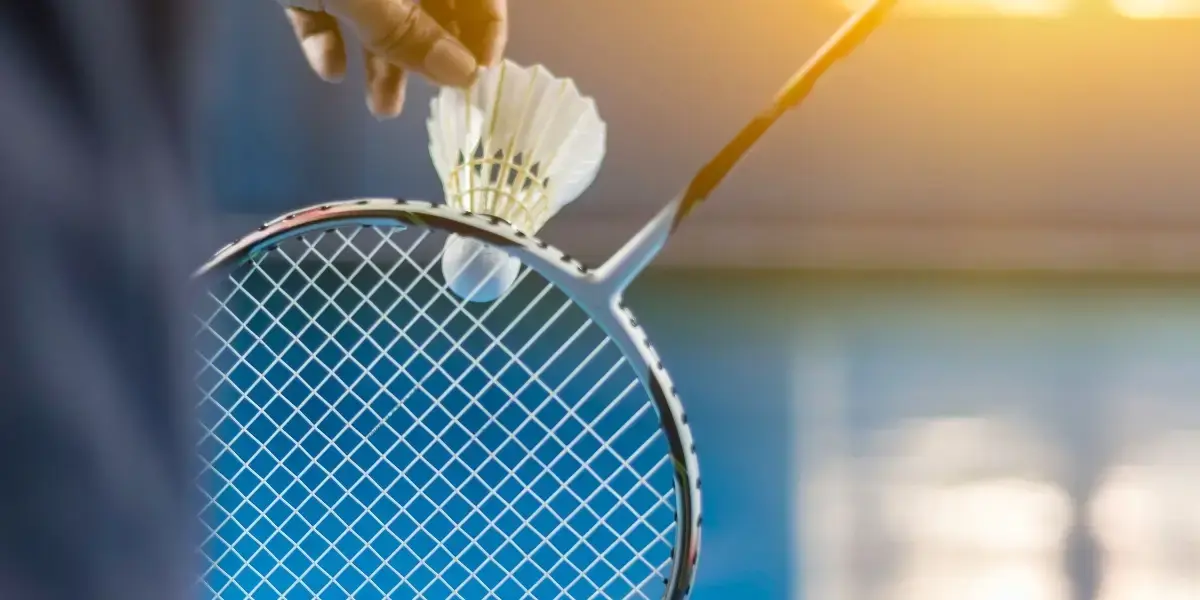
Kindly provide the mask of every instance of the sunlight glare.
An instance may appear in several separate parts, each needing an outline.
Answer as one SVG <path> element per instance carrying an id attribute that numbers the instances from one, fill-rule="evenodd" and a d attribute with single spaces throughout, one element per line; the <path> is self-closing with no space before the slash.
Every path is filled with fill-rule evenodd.
<path id="1" fill-rule="evenodd" d="M 901 0 L 897 10 L 908 15 L 947 17 L 982 16 L 1040 18 L 1060 17 L 1067 14 L 1073 5 L 1073 0 Z M 844 6 L 852 10 L 856 10 L 864 6 L 868 0 L 843 0 Z M 1171 0 L 1148 0 L 1162 2 Z"/>
<path id="2" fill-rule="evenodd" d="M 1200 17 L 1200 0 L 1113 0 L 1113 6 L 1117 13 L 1128 18 L 1149 20 L 1154 19 L 1189 18 Z"/>
<path id="3" fill-rule="evenodd" d="M 1190 562 L 1200 549 L 1200 519 L 1192 508 L 1200 502 L 1200 492 L 1194 484 L 1200 463 L 1200 431 L 1174 431 L 1157 435 L 1155 441 L 1126 450 L 1122 459 L 1106 475 L 1089 508 L 1090 519 L 1106 555 L 1107 568 L 1099 595 L 1099 600 L 1182 600 L 1195 597 L 1200 580 Z"/>
<path id="4" fill-rule="evenodd" d="M 930 17 L 988 17 L 1056 18 L 1066 16 L 1077 6 L 1074 0 L 901 0 L 898 12 L 911 16 Z M 1143 20 L 1200 18 L 1200 0 L 1112 0 L 1111 9 L 1119 15 L 1130 19 Z M 841 0 L 842 6 L 853 11 L 864 7 L 869 0 Z"/>
<path id="5" fill-rule="evenodd" d="M 889 472 L 884 471 L 881 523 L 891 535 L 902 557 L 889 584 L 889 600 L 1062 600 L 1069 596 L 1067 582 L 1058 564 L 1073 513 L 1068 494 L 1052 479 L 1042 474 L 1052 462 L 1052 451 L 1039 442 L 1039 436 L 1016 420 L 959 418 L 910 423 L 906 430 L 894 436 Z"/>

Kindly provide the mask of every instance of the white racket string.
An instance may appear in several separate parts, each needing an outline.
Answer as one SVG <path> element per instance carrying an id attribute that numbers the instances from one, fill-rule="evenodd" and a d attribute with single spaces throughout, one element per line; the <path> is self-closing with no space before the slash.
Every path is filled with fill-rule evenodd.
<path id="1" fill-rule="evenodd" d="M 356 252 L 359 256 L 364 262 L 360 264 L 347 280 L 342 285 L 339 289 L 332 294 L 327 294 L 317 288 L 317 292 L 324 296 L 325 300 L 332 303 L 333 301 L 333 297 L 337 296 L 340 291 L 344 289 L 348 286 L 350 278 L 351 280 L 354 274 L 362 270 L 369 262 L 369 257 L 362 253 L 362 252 L 352 245 L 353 239 L 352 235 L 348 236 L 340 231 L 336 230 L 330 233 L 336 235 L 341 236 L 343 241 L 346 242 L 348 248 L 352 251 Z M 361 307 L 367 303 L 367 298 L 369 298 L 370 293 L 389 280 L 387 278 L 387 274 L 379 273 L 383 276 L 373 289 L 364 294 L 362 300 L 356 309 Z M 370 338 L 371 330 L 363 330 L 360 328 L 356 327 L 360 336 L 357 343 L 363 343 L 368 341 L 375 342 Z M 349 456 L 353 454 L 358 448 L 357 446 L 351 450 L 342 458 L 342 463 L 332 470 L 335 471 L 343 464 L 349 460 Z M 364 366 L 359 363 L 359 367 L 363 368 L 363 372 L 359 377 L 371 377 L 370 373 L 369 368 L 375 366 L 373 365 Z M 351 325 L 354 325 L 352 321 L 349 320 L 351 315 L 337 307 L 337 309 L 342 317 L 346 318 Z M 352 356 L 353 348 L 349 349 L 343 349 L 346 353 L 343 360 L 353 360 Z M 393 412 L 400 409 L 404 407 L 404 401 L 408 398 L 406 397 L 399 400 L 397 407 L 392 409 Z M 293 268 L 299 268 L 299 264 L 295 261 L 290 258 L 286 257 L 284 260 L 288 261 Z M 438 438 L 438 436 L 444 433 L 445 429 L 443 431 L 435 432 L 429 431 L 429 433 L 433 435 L 433 439 L 436 441 Z M 439 401 L 443 400 L 445 395 L 452 391 L 452 388 L 448 388 L 444 393 L 435 400 Z M 392 382 L 383 383 L 376 380 L 374 381 L 379 385 L 381 389 L 385 389 L 387 385 Z M 409 414 L 419 423 L 425 415 L 413 415 Z M 369 434 L 363 438 L 359 443 L 360 446 L 365 443 L 369 443 Z M 352 388 L 353 383 L 358 383 L 356 382 L 350 383 L 342 382 L 346 387 L 348 393 Z M 377 428 L 381 426 L 386 422 L 387 416 L 384 416 L 380 421 L 375 427 Z M 410 340 L 417 349 L 417 352 L 421 352 L 425 345 L 418 345 Z M 366 540 L 366 547 L 362 550 L 360 550 L 360 553 L 366 549 L 370 547 L 370 543 L 374 541 L 374 539 Z M 312 241 L 304 240 L 304 243 L 311 248 L 315 248 Z M 451 425 L 458 424 L 457 419 L 450 422 L 452 423 L 447 424 L 446 428 L 449 428 Z M 364 515 L 368 514 L 374 503 L 365 507 L 364 507 L 368 512 L 364 513 Z M 424 316 L 424 309 L 418 312 L 418 315 L 414 316 L 414 319 L 420 316 Z M 377 325 L 385 321 L 382 317 L 377 319 L 375 325 Z M 392 376 L 395 377 L 406 372 L 402 369 Z M 513 327 L 516 323 L 520 321 L 520 316 L 518 319 L 514 321 L 514 323 L 509 325 L 509 328 Z M 451 460 L 459 458 L 457 453 L 451 455 Z M 341 538 L 339 537 L 331 542 L 335 545 L 339 542 Z M 423 382 L 424 378 L 423 377 L 422 381 L 414 381 L 413 383 L 418 386 Z M 390 240 L 390 231 L 389 235 L 383 239 L 384 243 Z M 441 510 L 444 507 L 440 504 L 434 508 L 437 510 Z M 382 352 L 386 351 L 386 349 L 380 347 L 376 344 L 377 349 L 378 349 Z M 369 404 L 364 404 L 363 410 L 369 410 Z M 445 374 L 449 377 L 449 374 L 439 367 L 438 370 Z M 425 377 L 431 375 L 435 372 L 431 370 L 427 373 Z M 424 493 L 425 491 L 424 487 L 420 489 L 419 488 L 418 493 Z M 336 345 L 337 343 L 331 336 L 329 340 Z M 458 344 L 456 342 L 452 349 L 459 349 Z M 428 267 L 423 270 L 423 277 L 428 271 Z M 319 556 L 316 558 L 316 562 L 319 562 L 323 556 Z M 485 315 L 490 313 L 494 308 L 489 308 Z M 418 388 L 414 388 L 409 393 L 410 396 Z M 351 562 L 358 556 L 353 556 L 349 557 Z M 482 326 L 482 323 L 477 321 L 475 326 Z M 309 318 L 313 318 L 313 315 L 306 314 L 305 316 Z M 427 488 L 433 480 L 429 480 L 431 481 L 426 483 Z M 460 380 L 466 374 L 465 373 L 459 376 Z M 455 309 L 456 312 L 462 309 L 459 307 Z M 433 360 L 433 358 L 426 355 L 426 358 Z M 461 491 L 457 487 L 454 491 L 455 492 Z M 350 523 L 351 528 L 357 523 Z M 494 340 L 493 344 L 498 343 L 498 340 Z M 528 373 L 528 368 L 522 365 L 525 369 Z M 384 494 L 390 490 L 384 489 Z M 388 313 L 384 310 L 381 315 Z M 428 450 L 428 447 L 421 450 L 423 451 Z M 569 306 L 569 304 L 564 304 L 564 307 Z M 326 331 L 323 333 L 330 334 L 330 332 Z M 477 361 L 474 361 L 477 366 L 479 366 Z M 426 519 L 432 518 L 432 514 Z M 383 356 L 381 355 L 376 359 L 377 360 Z M 330 305 L 336 307 L 336 304 L 332 304 Z M 516 360 L 515 355 L 512 359 Z M 459 383 L 456 379 L 455 384 Z M 421 523 L 420 525 L 425 525 L 425 523 Z M 551 322 L 555 319 L 552 317 Z M 434 361 L 435 366 L 438 364 Z M 332 368 L 336 369 L 337 365 Z M 382 524 L 386 526 L 390 524 Z M 401 336 L 406 337 L 402 334 L 401 332 Z M 429 410 L 432 410 L 432 405 Z M 353 529 L 348 529 L 349 532 Z M 549 289 L 547 288 L 543 293 Z M 332 370 L 330 375 L 332 377 Z M 401 508 L 408 508 L 406 506 Z M 424 343 L 427 344 L 428 340 Z M 301 574 L 301 576 L 305 575 L 306 574 Z M 334 257 L 336 261 L 337 257 Z M 443 505 L 444 503 L 447 501 L 443 501 Z M 441 331 L 439 328 L 439 332 Z M 368 471 L 371 469 L 367 469 Z M 377 536 L 380 534 L 376 534 Z M 561 308 L 560 311 L 561 314 Z"/>
<path id="2" fill-rule="evenodd" d="M 215 597 L 426 598 L 658 598 L 670 563 L 675 526 L 671 463 L 652 403 L 620 350 L 570 299 L 535 273 L 524 269 L 509 294 L 487 305 L 469 304 L 446 290 L 422 247 L 441 240 L 424 232 L 407 245 L 391 227 L 357 227 L 293 238 L 236 270 L 208 296 L 212 308 L 197 320 L 212 349 L 200 353 L 205 435 L 200 447 L 204 459 L 205 589 Z"/>

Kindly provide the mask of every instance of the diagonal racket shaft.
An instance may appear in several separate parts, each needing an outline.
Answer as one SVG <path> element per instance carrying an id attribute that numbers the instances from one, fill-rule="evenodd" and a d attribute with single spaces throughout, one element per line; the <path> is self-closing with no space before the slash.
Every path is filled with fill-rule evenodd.
<path id="1" fill-rule="evenodd" d="M 898 0 L 874 0 L 850 18 L 784 86 L 770 105 L 749 123 L 707 164 L 695 176 L 681 197 L 672 225 L 673 230 L 701 202 L 715 189 L 753 145 L 775 124 L 782 115 L 805 100 L 821 76 L 839 60 L 847 56 L 871 34 Z"/>
<path id="2" fill-rule="evenodd" d="M 649 264 L 665 244 L 667 239 L 696 206 L 705 200 L 749 150 L 786 112 L 800 104 L 809 94 L 822 75 L 839 60 L 849 55 L 875 30 L 898 0 L 874 0 L 853 15 L 782 88 L 770 105 L 745 126 L 718 154 L 699 170 L 683 193 L 666 206 L 599 271 L 599 276 L 609 282 L 613 289 L 622 290 Z"/>

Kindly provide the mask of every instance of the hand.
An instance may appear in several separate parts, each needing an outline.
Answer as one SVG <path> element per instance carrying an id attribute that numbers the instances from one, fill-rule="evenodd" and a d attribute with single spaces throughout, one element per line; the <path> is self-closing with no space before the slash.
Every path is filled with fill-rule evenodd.
<path id="1" fill-rule="evenodd" d="M 363 45 L 367 83 L 367 102 L 371 112 L 380 118 L 396 117 L 403 108 L 407 75 L 415 72 L 440 85 L 465 87 L 473 81 L 479 66 L 496 64 L 502 54 L 507 38 L 507 0 L 424 0 L 418 5 L 416 0 L 281 0 L 310 66 L 323 80 L 339 82 L 345 74 L 347 58 L 346 38 L 339 24 L 355 35 Z"/>

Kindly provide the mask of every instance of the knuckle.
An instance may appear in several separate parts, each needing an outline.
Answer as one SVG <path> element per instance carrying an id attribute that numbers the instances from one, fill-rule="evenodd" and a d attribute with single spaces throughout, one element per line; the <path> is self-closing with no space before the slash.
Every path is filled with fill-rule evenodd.
<path id="1" fill-rule="evenodd" d="M 390 58 L 397 58 L 409 61 L 418 61 L 423 58 L 431 44 L 427 30 L 428 26 L 423 19 L 424 15 L 419 7 L 412 5 L 407 5 L 405 12 L 380 30 L 380 35 L 372 44 L 375 51 Z"/>

